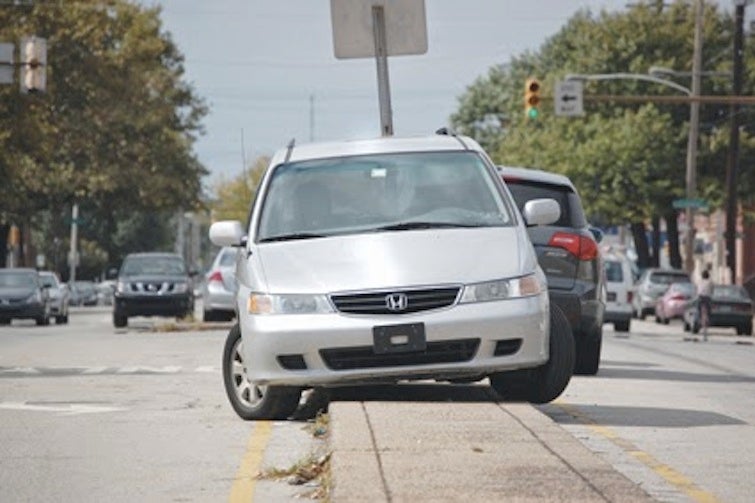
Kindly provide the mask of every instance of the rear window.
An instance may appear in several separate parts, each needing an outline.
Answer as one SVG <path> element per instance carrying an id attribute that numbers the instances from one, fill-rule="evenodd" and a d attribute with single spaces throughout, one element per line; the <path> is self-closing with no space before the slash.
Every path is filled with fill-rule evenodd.
<path id="1" fill-rule="evenodd" d="M 543 198 L 550 198 L 556 200 L 561 209 L 561 214 L 558 221 L 551 225 L 562 227 L 584 227 L 586 223 L 578 196 L 568 187 L 523 180 L 504 179 L 521 213 L 524 209 L 524 205 L 530 200 Z"/>
<path id="2" fill-rule="evenodd" d="M 715 285 L 713 292 L 713 297 L 719 298 L 723 298 L 745 300 L 749 300 L 749 296 L 744 288 L 740 286 L 736 285 Z"/>
<path id="3" fill-rule="evenodd" d="M 237 250 L 227 250 L 223 252 L 220 257 L 219 265 L 223 267 L 234 266 L 236 257 Z"/>
<path id="4" fill-rule="evenodd" d="M 605 261 L 605 269 L 606 281 L 611 282 L 623 282 L 623 270 L 621 262 L 615 261 Z"/>
<path id="5" fill-rule="evenodd" d="M 686 274 L 682 273 L 659 272 L 655 272 L 650 275 L 650 280 L 652 283 L 669 285 L 673 283 L 684 282 L 690 282 L 689 278 Z"/>

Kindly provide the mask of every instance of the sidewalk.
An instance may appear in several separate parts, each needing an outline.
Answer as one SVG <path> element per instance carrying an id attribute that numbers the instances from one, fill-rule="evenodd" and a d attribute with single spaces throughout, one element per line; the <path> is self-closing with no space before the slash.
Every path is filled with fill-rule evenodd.
<path id="1" fill-rule="evenodd" d="M 544 502 L 567 501 L 633 501 L 653 501 L 647 494 L 546 416 L 530 405 L 522 403 L 496 403 L 489 400 L 474 402 L 408 402 L 372 401 L 333 402 L 330 406 L 332 502 L 364 501 L 379 502 L 422 501 L 531 501 Z"/>

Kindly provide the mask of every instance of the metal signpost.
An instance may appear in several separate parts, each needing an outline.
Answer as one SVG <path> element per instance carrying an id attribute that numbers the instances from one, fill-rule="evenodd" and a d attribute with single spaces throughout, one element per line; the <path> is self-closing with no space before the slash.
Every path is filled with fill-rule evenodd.
<path id="1" fill-rule="evenodd" d="M 387 57 L 397 55 L 425 54 L 428 47 L 424 0 L 331 0 L 331 16 L 335 57 L 341 59 L 376 57 L 381 128 L 382 136 L 392 136 L 393 129 Z"/>

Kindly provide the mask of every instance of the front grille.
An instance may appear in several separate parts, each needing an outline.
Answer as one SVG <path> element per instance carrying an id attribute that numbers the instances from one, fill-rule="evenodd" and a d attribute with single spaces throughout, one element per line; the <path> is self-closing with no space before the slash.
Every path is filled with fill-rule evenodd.
<path id="1" fill-rule="evenodd" d="M 339 312 L 354 314 L 405 314 L 447 307 L 455 304 L 460 288 L 458 287 L 445 287 L 441 288 L 416 289 L 412 290 L 387 290 L 365 293 L 331 295 L 331 300 Z M 387 298 L 398 294 L 406 295 L 406 307 L 399 310 L 389 310 Z"/>
<path id="2" fill-rule="evenodd" d="M 134 282 L 130 284 L 130 291 L 135 293 L 154 294 L 160 294 L 171 293 L 174 289 L 174 283 L 154 281 L 152 282 Z"/>
<path id="3" fill-rule="evenodd" d="M 432 342 L 428 342 L 425 351 L 418 352 L 375 354 L 372 346 L 321 349 L 320 354 L 329 369 L 338 371 L 356 369 L 394 367 L 446 363 L 452 363 L 470 361 L 475 355 L 480 343 L 480 338 Z"/>

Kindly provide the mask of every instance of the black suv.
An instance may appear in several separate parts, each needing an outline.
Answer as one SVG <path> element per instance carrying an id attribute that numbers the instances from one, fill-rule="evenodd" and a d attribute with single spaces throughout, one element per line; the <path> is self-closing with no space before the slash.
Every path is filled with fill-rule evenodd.
<path id="1" fill-rule="evenodd" d="M 565 176 L 534 169 L 514 168 L 500 166 L 499 171 L 521 212 L 527 202 L 534 199 L 549 198 L 556 200 L 561 208 L 561 216 L 557 222 L 549 226 L 529 227 L 529 235 L 538 256 L 538 260 L 547 277 L 551 302 L 559 307 L 570 322 L 576 343 L 577 357 L 574 370 L 576 374 L 594 375 L 598 372 L 602 340 L 602 329 L 605 307 L 604 292 L 605 288 L 598 245 L 601 232 L 588 226 L 577 191 L 569 179 Z"/>
<path id="2" fill-rule="evenodd" d="M 182 317 L 190 315 L 194 312 L 194 299 L 192 278 L 181 255 L 170 253 L 135 253 L 127 256 L 122 263 L 118 276 L 114 298 L 113 322 L 115 327 L 125 327 L 129 316 L 151 316 Z"/>

